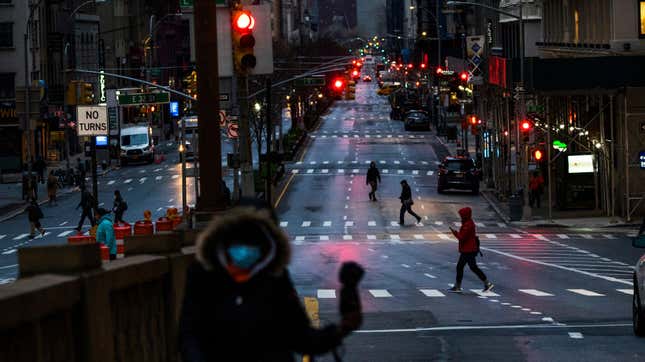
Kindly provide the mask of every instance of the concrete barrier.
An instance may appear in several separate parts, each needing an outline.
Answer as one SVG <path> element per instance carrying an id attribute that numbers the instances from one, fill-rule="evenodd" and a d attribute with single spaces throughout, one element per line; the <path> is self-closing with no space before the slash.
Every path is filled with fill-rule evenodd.
<path id="1" fill-rule="evenodd" d="M 125 236 L 126 258 L 102 264 L 99 243 L 22 248 L 18 251 L 20 278 L 15 283 L 0 285 L 0 310 L 4 311 L 0 323 L 0 361 L 24 362 L 29 361 L 86 361 L 101 362 L 124 361 L 179 362 L 177 339 L 179 318 L 187 268 L 194 261 L 195 247 L 182 248 L 183 238 L 178 234 Z"/>

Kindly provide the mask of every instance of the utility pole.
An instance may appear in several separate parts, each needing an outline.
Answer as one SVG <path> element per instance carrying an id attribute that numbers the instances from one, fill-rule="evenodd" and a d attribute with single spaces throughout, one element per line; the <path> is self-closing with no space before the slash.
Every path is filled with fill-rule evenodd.
<path id="1" fill-rule="evenodd" d="M 240 110 L 239 121 L 239 148 L 241 172 L 241 185 L 242 197 L 255 197 L 253 168 L 250 137 L 249 115 L 248 98 L 248 77 L 245 75 L 238 75 L 238 98 Z"/>
<path id="2" fill-rule="evenodd" d="M 216 2 L 211 0 L 194 0 L 196 61 L 198 80 L 198 92 L 199 100 L 197 107 L 199 117 L 198 130 L 200 140 L 198 144 L 200 163 L 203 166 L 199 180 L 201 194 L 196 204 L 196 208 L 201 211 L 214 211 L 224 209 L 225 205 L 220 185 L 222 179 L 221 160 L 221 144 L 219 124 L 219 84 L 217 31 Z"/>
<path id="3" fill-rule="evenodd" d="M 272 197 L 271 167 L 273 159 L 272 150 L 272 135 L 273 131 L 272 122 L 272 117 L 271 90 L 272 82 L 270 77 L 267 77 L 266 86 L 267 89 L 266 94 L 266 149 L 267 169 L 266 184 L 265 189 L 266 201 L 271 205 L 273 204 Z"/>

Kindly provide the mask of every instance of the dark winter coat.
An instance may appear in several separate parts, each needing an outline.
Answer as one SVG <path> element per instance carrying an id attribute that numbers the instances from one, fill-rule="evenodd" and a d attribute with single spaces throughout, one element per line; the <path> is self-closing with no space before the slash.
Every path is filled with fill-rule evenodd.
<path id="1" fill-rule="evenodd" d="M 366 184 L 369 184 L 370 182 L 374 182 L 378 181 L 380 184 L 381 180 L 380 173 L 376 167 L 370 167 L 368 170 L 366 178 Z"/>
<path id="2" fill-rule="evenodd" d="M 127 204 L 122 197 L 123 196 L 119 196 L 115 198 L 113 202 L 113 206 L 112 211 L 115 213 L 123 212 L 126 210 L 126 206 Z"/>
<path id="3" fill-rule="evenodd" d="M 403 184 L 402 187 L 402 189 L 400 197 L 401 202 L 405 201 L 406 200 L 411 200 L 412 198 L 412 194 L 410 186 L 407 184 Z"/>
<path id="4" fill-rule="evenodd" d="M 459 241 L 459 253 L 473 253 L 478 251 L 476 239 L 476 227 L 474 222 L 472 219 L 472 211 L 470 207 L 465 207 L 458 211 L 460 215 L 462 220 L 462 224 L 460 229 L 455 235 Z"/>
<path id="5" fill-rule="evenodd" d="M 293 352 L 315 354 L 327 352 L 339 344 L 342 338 L 334 325 L 321 329 L 313 328 L 286 269 L 290 254 L 288 239 L 269 217 L 268 213 L 248 210 L 243 212 L 233 211 L 218 219 L 201 235 L 197 243 L 197 262 L 189 268 L 180 323 L 180 344 L 183 362 L 230 361 L 294 361 Z M 246 282 L 240 283 L 233 280 L 222 261 L 222 251 L 230 238 L 260 224 L 275 240 L 273 254 L 266 252 L 268 241 L 261 241 L 264 254 L 261 264 L 266 262 L 266 266 L 259 270 Z"/>
<path id="6" fill-rule="evenodd" d="M 94 197 L 89 191 L 85 190 L 86 191 L 83 191 L 81 195 L 81 199 L 77 207 L 77 208 L 80 207 L 84 210 L 89 210 L 95 207 L 96 207 L 96 203 Z"/>
<path id="7" fill-rule="evenodd" d="M 28 219 L 30 222 L 34 222 L 38 221 L 42 218 L 44 217 L 44 216 L 40 207 L 36 202 L 31 202 L 27 208 Z"/>

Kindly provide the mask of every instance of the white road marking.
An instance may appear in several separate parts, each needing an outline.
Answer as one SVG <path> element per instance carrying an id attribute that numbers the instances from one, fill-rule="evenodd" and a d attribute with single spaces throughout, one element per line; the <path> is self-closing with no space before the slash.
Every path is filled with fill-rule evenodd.
<path id="1" fill-rule="evenodd" d="M 530 314 L 535 315 L 542 315 L 542 313 L 540 312 L 535 311 L 531 311 Z"/>
<path id="2" fill-rule="evenodd" d="M 18 251 L 15 249 L 11 249 L 9 250 L 8 250 L 2 253 L 2 255 L 9 255 L 14 253 Z"/>
<path id="3" fill-rule="evenodd" d="M 173 176 L 170 178 L 175 179 L 179 178 L 180 175 L 175 174 L 177 175 L 171 175 Z"/>
<path id="4" fill-rule="evenodd" d="M 344 169 L 338 169 L 337 172 L 340 173 L 344 173 L 345 172 Z"/>
<path id="5" fill-rule="evenodd" d="M 318 289 L 317 292 L 317 298 L 320 299 L 332 299 L 336 298 L 336 291 L 333 289 Z"/>
<path id="6" fill-rule="evenodd" d="M 4 239 L 6 236 L 5 234 L 1 235 L 0 236 L 0 240 Z"/>
<path id="7" fill-rule="evenodd" d="M 376 222 L 374 221 L 368 221 L 368 226 L 376 226 Z"/>
<path id="8" fill-rule="evenodd" d="M 592 235 L 586 234 L 581 234 L 580 236 L 585 239 L 591 239 L 593 238 Z"/>
<path id="9" fill-rule="evenodd" d="M 384 169 L 383 168 L 382 173 L 387 174 L 389 173 L 389 169 Z"/>
<path id="10" fill-rule="evenodd" d="M 383 289 L 370 289 L 369 292 L 373 296 L 377 298 L 383 298 L 392 297 L 392 296 L 387 290 Z"/>
<path id="11" fill-rule="evenodd" d="M 367 235 L 367 239 L 370 240 L 376 240 L 376 235 Z"/>
<path id="12" fill-rule="evenodd" d="M 314 172 L 314 169 L 309 169 L 305 172 L 308 174 L 310 174 Z"/>
<path id="13" fill-rule="evenodd" d="M 459 222 L 453 222 L 453 225 L 457 227 L 460 227 L 461 225 L 461 223 Z"/>
<path id="14" fill-rule="evenodd" d="M 582 334 L 583 333 L 577 332 L 569 332 L 568 334 L 570 338 L 575 339 L 582 339 L 584 338 Z"/>
<path id="15" fill-rule="evenodd" d="M 163 208 L 164 207 L 160 207 L 155 210 L 158 212 L 160 212 Z"/>
<path id="16" fill-rule="evenodd" d="M 604 294 L 602 294 L 588 290 L 584 289 L 566 289 L 569 291 L 578 294 L 586 296 L 604 296 Z"/>
<path id="17" fill-rule="evenodd" d="M 352 221 L 346 221 L 344 225 L 346 226 L 344 227 L 352 227 L 354 226 L 354 222 Z"/>
<path id="18" fill-rule="evenodd" d="M 485 224 L 480 222 L 477 222 L 475 223 L 477 227 L 485 227 Z"/>
<path id="19" fill-rule="evenodd" d="M 132 182 L 132 179 L 126 179 L 124 182 L 124 184 L 128 184 Z"/>
<path id="20" fill-rule="evenodd" d="M 438 236 L 440 239 L 447 240 L 451 240 L 451 239 L 448 235 L 444 234 L 438 234 Z"/>
<path id="21" fill-rule="evenodd" d="M 608 239 L 614 239 L 616 238 L 612 235 L 608 234 L 603 234 L 602 236 Z"/>
<path id="22" fill-rule="evenodd" d="M 484 292 L 480 289 L 470 289 L 470 291 L 480 296 L 487 297 L 496 297 L 500 296 L 500 295 L 493 292 L 492 291 Z"/>
<path id="23" fill-rule="evenodd" d="M 549 240 L 544 236 L 540 234 L 533 234 L 533 236 L 537 239 L 547 241 Z"/>
<path id="24" fill-rule="evenodd" d="M 299 170 L 298 169 L 294 169 L 290 171 L 293 173 L 291 174 L 295 174 L 299 173 Z"/>
<path id="25" fill-rule="evenodd" d="M 569 239 L 569 236 L 568 236 L 564 234 L 557 234 L 557 237 L 561 239 Z"/>
<path id="26" fill-rule="evenodd" d="M 434 174 L 434 171 L 428 171 L 426 174 L 426 175 L 431 176 Z"/>
<path id="27" fill-rule="evenodd" d="M 352 173 L 357 174 L 355 173 L 359 173 L 359 170 L 358 169 L 354 169 L 353 168 Z"/>
<path id="28" fill-rule="evenodd" d="M 320 171 L 324 174 L 326 174 L 330 171 L 327 169 L 323 169 Z"/>
<path id="29" fill-rule="evenodd" d="M 143 177 L 139 179 L 140 184 L 141 183 L 144 183 L 147 179 L 147 177 Z"/>
<path id="30" fill-rule="evenodd" d="M 343 235 L 343 240 L 351 240 L 353 239 L 352 235 Z"/>
<path id="31" fill-rule="evenodd" d="M 404 268 L 410 268 L 410 265 L 406 264 L 402 264 L 400 265 Z"/>
<path id="32" fill-rule="evenodd" d="M 324 227 L 330 227 L 332 226 L 332 222 L 330 221 L 324 221 L 323 224 Z"/>
<path id="33" fill-rule="evenodd" d="M 497 236 L 494 234 L 485 234 L 485 237 L 489 239 L 497 239 Z"/>
<path id="34" fill-rule="evenodd" d="M 111 180 L 107 182 L 107 185 L 111 185 L 115 183 L 115 181 L 113 180 Z"/>
<path id="35" fill-rule="evenodd" d="M 397 221 L 391 221 L 390 224 L 392 226 L 396 226 L 394 227 L 399 226 L 400 226 Z"/>
<path id="36" fill-rule="evenodd" d="M 287 227 L 288 225 L 288 221 L 284 221 L 280 222 L 280 227 Z"/>
<path id="37" fill-rule="evenodd" d="M 619 292 L 630 295 L 633 295 L 633 289 L 615 289 Z"/>
<path id="38" fill-rule="evenodd" d="M 440 225 L 438 226 L 443 225 L 443 222 L 441 221 L 435 221 L 435 223 L 434 221 L 435 225 Z"/>
<path id="39" fill-rule="evenodd" d="M 396 160 L 395 159 L 394 164 L 400 164 L 400 161 Z"/>
<path id="40" fill-rule="evenodd" d="M 424 239 L 424 236 L 420 234 L 415 234 L 414 237 L 415 239 L 420 240 Z"/>
<path id="41" fill-rule="evenodd" d="M 412 173 L 414 175 L 418 175 L 419 174 L 419 170 L 413 170 Z"/>
<path id="42" fill-rule="evenodd" d="M 72 233 L 73 232 L 75 231 L 73 230 L 66 230 L 68 231 L 61 232 L 61 233 L 56 236 L 58 237 L 64 237 Z"/>
<path id="43" fill-rule="evenodd" d="M 507 226 L 506 224 L 502 223 L 497 223 L 498 227 L 502 228 L 506 228 Z"/>
<path id="44" fill-rule="evenodd" d="M 163 176 L 156 176 L 155 179 L 157 181 L 159 181 L 163 179 Z"/>
<path id="45" fill-rule="evenodd" d="M 297 241 L 303 241 L 305 240 L 305 236 L 296 236 L 295 239 Z"/>
<path id="46" fill-rule="evenodd" d="M 311 221 L 303 221 L 301 227 L 310 227 L 311 223 Z"/>
<path id="47" fill-rule="evenodd" d="M 542 297 L 549 296 L 553 296 L 553 294 L 547 293 L 539 290 L 533 289 L 519 289 L 520 292 L 528 294 L 534 296 Z"/>
<path id="48" fill-rule="evenodd" d="M 419 291 L 428 297 L 445 297 L 445 294 L 444 294 L 438 290 L 434 289 L 419 289 Z"/>
<path id="49" fill-rule="evenodd" d="M 27 233 L 23 233 L 25 234 L 21 234 L 13 238 L 13 240 L 20 240 L 26 238 L 29 234 Z"/>
<path id="50" fill-rule="evenodd" d="M 521 238 L 521 236 L 517 234 L 509 234 L 512 238 L 517 239 Z"/>
<path id="51" fill-rule="evenodd" d="M 404 170 L 398 169 L 397 172 L 397 174 L 403 174 L 404 172 Z"/>
<path id="52" fill-rule="evenodd" d="M 327 241 L 329 240 L 329 236 L 327 235 L 320 235 L 319 238 L 319 240 L 323 241 Z"/>
<path id="53" fill-rule="evenodd" d="M 432 279 L 436 279 L 436 276 L 426 273 L 424 273 L 424 277 L 425 276 Z"/>
<path id="54" fill-rule="evenodd" d="M 542 321 L 549 322 L 554 322 L 553 318 L 549 317 L 544 317 L 543 316 Z"/>

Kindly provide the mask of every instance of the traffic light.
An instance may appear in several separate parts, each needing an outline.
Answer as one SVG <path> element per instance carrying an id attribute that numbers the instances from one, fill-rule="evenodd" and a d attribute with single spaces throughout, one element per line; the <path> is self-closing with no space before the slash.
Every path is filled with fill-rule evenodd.
<path id="1" fill-rule="evenodd" d="M 534 161 L 539 162 L 541 162 L 543 159 L 544 154 L 542 150 L 539 148 L 535 148 L 537 149 L 534 149 L 532 154 L 533 156 Z"/>
<path id="2" fill-rule="evenodd" d="M 84 82 L 80 84 L 80 92 L 79 103 L 82 104 L 93 104 L 94 102 L 94 87 L 92 83 L 88 83 Z"/>
<path id="3" fill-rule="evenodd" d="M 355 98 L 355 89 L 356 82 L 354 81 L 349 81 L 347 87 L 345 98 L 347 100 L 354 100 Z"/>
<path id="4" fill-rule="evenodd" d="M 467 82 L 469 77 L 467 72 L 463 71 L 465 72 L 460 72 L 459 75 L 460 80 L 464 82 Z"/>
<path id="5" fill-rule="evenodd" d="M 66 103 L 69 105 L 76 105 L 77 103 L 77 85 L 78 81 L 71 81 L 67 84 L 66 97 Z"/>
<path id="6" fill-rule="evenodd" d="M 519 127 L 520 127 L 520 131 L 524 143 L 529 143 L 530 133 L 533 127 L 532 123 L 528 120 L 525 119 L 520 122 Z"/>
<path id="7" fill-rule="evenodd" d="M 441 67 L 437 67 L 436 72 L 437 74 L 441 74 L 443 73 L 443 69 Z"/>
<path id="8" fill-rule="evenodd" d="M 411 63 L 407 65 L 408 70 L 409 69 L 413 69 L 414 67 L 415 66 Z"/>
<path id="9" fill-rule="evenodd" d="M 233 25 L 232 38 L 234 58 L 234 69 L 240 74 L 245 74 L 254 68 L 257 64 L 257 60 L 254 54 L 255 39 L 253 35 L 253 29 L 255 25 L 255 20 L 250 12 L 240 8 L 233 11 L 232 14 Z"/>
<path id="10" fill-rule="evenodd" d="M 356 69 L 354 69 L 351 74 L 352 76 L 352 78 L 357 79 L 360 77 L 360 72 Z"/>
<path id="11" fill-rule="evenodd" d="M 427 64 L 423 63 L 421 63 L 420 66 L 421 69 L 424 70 L 427 68 Z"/>
<path id="12" fill-rule="evenodd" d="M 334 80 L 332 84 L 334 89 L 334 90 L 339 92 L 343 91 L 343 90 L 345 86 L 345 81 L 341 78 L 337 78 L 335 79 Z"/>
<path id="13" fill-rule="evenodd" d="M 469 118 L 469 122 L 472 126 L 476 126 L 478 124 L 478 120 L 476 115 L 470 115 Z"/>

